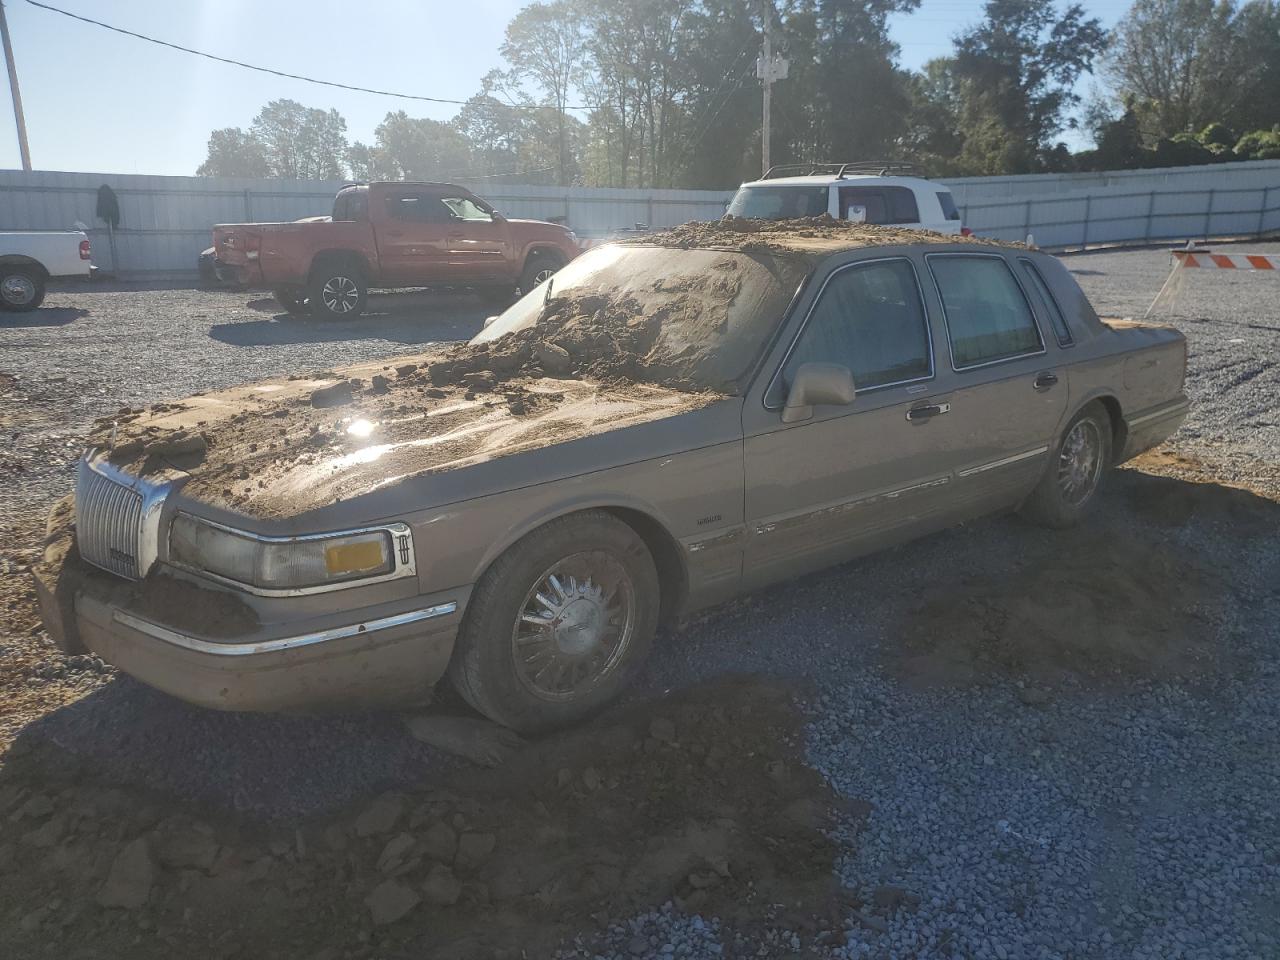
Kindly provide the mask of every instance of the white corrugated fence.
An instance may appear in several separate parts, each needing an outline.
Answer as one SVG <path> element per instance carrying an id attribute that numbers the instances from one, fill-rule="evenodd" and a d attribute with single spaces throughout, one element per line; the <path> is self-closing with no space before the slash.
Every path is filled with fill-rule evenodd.
<path id="1" fill-rule="evenodd" d="M 1098 173 L 955 179 L 948 181 L 966 224 L 982 235 L 1021 241 L 1030 232 L 1042 247 L 1060 249 L 1108 243 L 1131 243 L 1262 235 L 1280 231 L 1280 160 L 1196 167 Z M 55 230 L 85 223 L 93 243 L 95 263 L 106 270 L 132 275 L 194 272 L 197 255 L 208 246 L 214 223 L 290 220 L 329 213 L 333 195 L 343 182 L 206 178 L 0 170 L 0 230 Z M 573 188 L 462 181 L 509 216 L 563 220 L 583 238 L 601 237 L 642 223 L 659 228 L 697 219 L 715 219 L 723 213 L 733 191 Z M 105 225 L 95 217 L 98 187 L 109 184 L 119 199 L 122 219 L 115 235 L 119 264 L 112 264 Z"/>

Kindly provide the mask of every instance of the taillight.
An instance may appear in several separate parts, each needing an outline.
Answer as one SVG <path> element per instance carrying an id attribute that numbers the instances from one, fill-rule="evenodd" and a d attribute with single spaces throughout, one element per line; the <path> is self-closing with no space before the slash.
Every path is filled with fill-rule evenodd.
<path id="1" fill-rule="evenodd" d="M 960 231 L 960 235 L 966 237 L 973 236 L 973 230 L 967 227 L 962 227 Z"/>
<path id="2" fill-rule="evenodd" d="M 86 261 L 91 259 L 91 250 L 90 241 L 86 239 L 81 241 L 79 245 L 79 258 Z"/>

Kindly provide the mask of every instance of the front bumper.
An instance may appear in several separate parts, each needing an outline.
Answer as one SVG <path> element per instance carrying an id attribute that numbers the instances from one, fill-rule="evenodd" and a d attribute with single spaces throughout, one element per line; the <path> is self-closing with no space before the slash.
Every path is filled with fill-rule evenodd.
<path id="1" fill-rule="evenodd" d="M 85 570 L 79 560 L 69 560 L 74 575 L 52 583 L 47 574 L 37 573 L 35 583 L 48 631 L 64 649 L 88 649 L 142 682 L 186 701 L 214 709 L 238 711 L 282 711 L 404 704 L 424 701 L 447 668 L 466 596 L 457 594 L 422 597 L 408 603 L 401 601 L 305 622 L 262 626 L 247 636 L 211 637 L 155 621 L 128 603 L 132 585 L 109 574 Z"/>

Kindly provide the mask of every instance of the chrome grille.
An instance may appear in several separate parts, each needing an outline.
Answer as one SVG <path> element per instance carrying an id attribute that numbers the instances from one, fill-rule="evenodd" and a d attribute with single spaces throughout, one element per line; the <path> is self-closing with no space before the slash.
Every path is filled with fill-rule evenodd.
<path id="1" fill-rule="evenodd" d="M 128 579 L 138 579 L 140 575 L 140 558 L 142 549 L 143 499 L 141 494 L 97 471 L 85 459 L 79 462 L 76 486 L 76 536 L 80 555 L 91 564 Z"/>

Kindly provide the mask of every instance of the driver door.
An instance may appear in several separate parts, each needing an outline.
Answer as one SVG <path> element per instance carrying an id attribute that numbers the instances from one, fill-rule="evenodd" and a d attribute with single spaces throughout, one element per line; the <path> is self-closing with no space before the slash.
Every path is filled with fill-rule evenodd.
<path id="1" fill-rule="evenodd" d="M 747 589 L 819 568 L 907 538 L 935 522 L 943 510 L 953 467 L 947 423 L 952 383 L 935 377 L 933 334 L 913 259 L 902 256 L 839 265 L 828 274 L 774 376 L 759 396 L 749 397 L 744 409 L 747 541 L 743 585 Z M 815 361 L 841 364 L 852 370 L 857 393 L 849 406 L 817 405 L 809 420 L 785 424 L 780 417 L 789 384 L 801 364 Z"/>
<path id="2" fill-rule="evenodd" d="M 512 272 L 507 263 L 510 252 L 509 232 L 506 220 L 497 216 L 467 195 L 444 196 L 439 200 L 449 212 L 449 227 L 447 235 L 448 257 L 452 275 L 461 281 L 474 280 L 491 280 L 509 276 Z"/>

